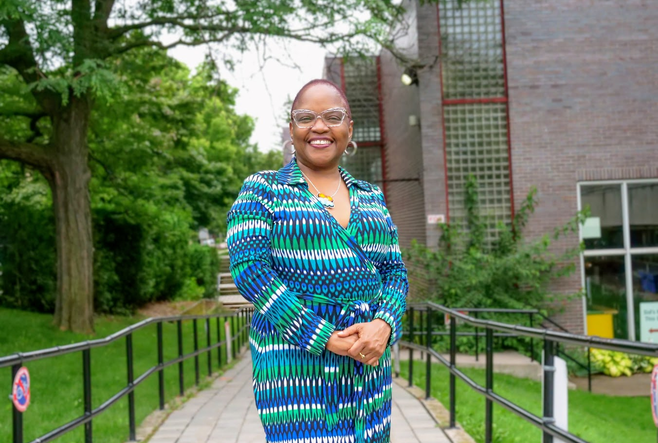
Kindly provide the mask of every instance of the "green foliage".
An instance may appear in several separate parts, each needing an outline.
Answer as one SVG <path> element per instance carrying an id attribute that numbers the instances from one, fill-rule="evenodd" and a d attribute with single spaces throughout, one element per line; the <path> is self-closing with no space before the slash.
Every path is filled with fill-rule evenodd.
<path id="1" fill-rule="evenodd" d="M 498 240 L 488 245 L 484 234 L 489 221 L 479 212 L 477 187 L 474 177 L 469 177 L 465 194 L 466 218 L 465 227 L 444 224 L 440 226 L 442 232 L 437 249 L 427 248 L 415 242 L 404 253 L 410 272 L 410 278 L 418 292 L 416 298 L 434 300 L 450 307 L 469 308 L 501 308 L 520 309 L 541 306 L 550 299 L 547 287 L 552 280 L 572 273 L 575 269 L 574 261 L 581 249 L 577 246 L 557 255 L 551 249 L 552 242 L 566 235 L 577 232 L 578 223 L 584 217 L 580 213 L 564 226 L 556 229 L 551 235 L 545 235 L 536 240 L 523 239 L 523 231 L 537 204 L 535 188 L 531 190 L 517 212 L 511 226 L 501 224 L 497 226 Z"/>
<path id="2" fill-rule="evenodd" d="M 0 6 L 0 19 L 6 26 L 0 26 L 0 49 L 13 23 L 22 23 L 27 30 L 27 47 L 35 61 L 28 69 L 34 69 L 32 80 L 26 86 L 35 91 L 51 91 L 56 93 L 62 105 L 66 105 L 73 96 L 112 97 L 119 82 L 112 69 L 105 67 L 104 63 L 113 57 L 131 52 L 137 48 L 163 47 L 162 34 L 174 35 L 179 41 L 166 43 L 172 46 L 181 44 L 193 46 L 216 42 L 223 46 L 222 56 L 230 67 L 232 63 L 229 47 L 241 53 L 263 43 L 263 38 L 278 39 L 285 38 L 331 45 L 334 53 L 372 53 L 380 44 L 394 49 L 389 29 L 402 20 L 404 9 L 397 2 L 390 0 L 347 0 L 339 1 L 317 0 L 313 1 L 299 0 L 274 1 L 246 0 L 227 2 L 216 0 L 154 0 L 146 2 L 128 3 L 113 2 L 100 4 L 94 12 L 88 3 L 36 2 L 29 0 L 4 0 Z"/>
<path id="3" fill-rule="evenodd" d="M 61 76 L 44 77 L 35 82 L 28 85 L 28 91 L 40 91 L 49 90 L 58 94 L 61 98 L 61 102 L 63 106 L 67 106 L 71 91 L 75 97 L 80 97 L 86 93 L 90 93 L 96 97 L 111 101 L 114 94 L 119 92 L 122 86 L 115 74 L 107 67 L 105 62 L 101 60 L 91 59 L 85 59 L 81 65 L 72 70 L 67 71 Z"/>
<path id="4" fill-rule="evenodd" d="M 257 170 L 279 168 L 282 162 L 280 152 L 262 153 L 249 140 L 253 127 L 253 120 L 234 111 L 236 90 L 214 78 L 210 66 L 204 66 L 192 77 L 188 69 L 159 50 L 143 49 L 129 53 L 109 64 L 117 78 L 123 79 L 124 85 L 110 101 L 99 98 L 91 117 L 89 139 L 92 175 L 91 185 L 94 251 L 95 311 L 124 314 L 150 301 L 209 298 L 215 295 L 219 260 L 216 249 L 197 244 L 196 233 L 201 226 L 216 234 L 223 231 L 227 211 L 238 192 L 244 177 Z M 0 304 L 45 312 L 53 312 L 56 286 L 55 228 L 50 190 L 45 180 L 31 168 L 0 160 L 0 261 L 3 271 Z M 31 98 L 15 87 L 15 72 L 0 72 L 2 100 L 17 108 L 29 109 Z M 0 118 L 0 127 L 8 138 L 21 139 L 29 130 L 29 123 L 22 117 Z"/>
<path id="5" fill-rule="evenodd" d="M 0 287 L 0 303 L 24 309 L 51 311 L 54 307 L 54 294 L 56 282 L 56 263 L 54 251 L 55 241 L 55 232 L 52 222 L 52 211 L 43 211 L 50 198 L 48 186 L 40 175 L 31 173 L 25 175 L 24 180 L 18 180 L 12 172 L 19 173 L 21 168 L 17 165 L 4 163 L 5 168 L 0 168 L 0 188 L 6 191 L 0 193 L 0 268 L 1 272 Z"/>
<path id="6" fill-rule="evenodd" d="M 627 354 L 620 352 L 591 348 L 591 359 L 594 372 L 600 371 L 609 376 L 614 377 L 618 377 L 622 375 L 630 376 L 636 373 L 648 373 L 652 372 L 654 365 L 658 364 L 658 358 L 638 355 Z"/>

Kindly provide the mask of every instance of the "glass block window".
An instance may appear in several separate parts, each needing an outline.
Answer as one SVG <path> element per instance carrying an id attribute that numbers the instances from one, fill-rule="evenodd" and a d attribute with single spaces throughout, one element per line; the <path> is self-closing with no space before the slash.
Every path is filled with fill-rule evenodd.
<path id="1" fill-rule="evenodd" d="M 365 147 L 359 147 L 357 153 L 352 156 L 342 156 L 341 163 L 354 178 L 378 185 L 383 189 L 382 160 L 382 150 L 381 146 L 369 146 Z"/>
<path id="2" fill-rule="evenodd" d="M 343 64 L 344 82 L 343 88 L 350 104 L 354 125 L 353 139 L 358 143 L 363 142 L 376 142 L 381 140 L 381 132 L 380 123 L 378 79 L 377 65 L 374 59 L 350 59 Z"/>
<path id="3" fill-rule="evenodd" d="M 504 63 L 502 39 L 502 21 L 499 0 L 474 1 L 468 2 L 460 6 L 456 0 L 448 0 L 440 4 L 440 21 L 444 99 L 476 98 L 497 97 L 505 95 Z"/>
<path id="4" fill-rule="evenodd" d="M 439 1 L 439 12 L 441 47 L 441 70 L 443 91 L 443 119 L 445 131 L 446 169 L 448 188 L 448 205 L 450 222 L 454 224 L 466 224 L 465 185 L 470 174 L 478 181 L 480 217 L 488 223 L 486 241 L 491 244 L 497 237 L 497 225 L 501 222 L 507 224 L 511 222 L 512 212 L 508 128 L 508 117 L 505 76 L 504 49 L 502 39 L 502 20 L 499 0 L 486 0 L 470 2 L 460 5 L 458 0 Z"/>
<path id="5" fill-rule="evenodd" d="M 489 103 L 445 107 L 444 112 L 446 135 L 448 182 L 448 193 L 451 219 L 456 222 L 463 222 L 465 214 L 464 200 L 465 194 L 465 184 L 469 175 L 473 175 L 477 180 L 479 191 L 479 206 L 480 214 L 489 224 L 487 241 L 495 240 L 495 229 L 498 222 L 511 223 L 510 177 L 507 136 L 507 117 L 505 104 Z"/>

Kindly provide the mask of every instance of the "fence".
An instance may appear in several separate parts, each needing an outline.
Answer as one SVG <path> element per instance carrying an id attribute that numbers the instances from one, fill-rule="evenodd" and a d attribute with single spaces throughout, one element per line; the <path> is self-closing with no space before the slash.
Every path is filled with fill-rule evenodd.
<path id="1" fill-rule="evenodd" d="M 538 318 L 541 323 L 549 323 L 555 329 L 568 333 L 569 331 L 561 325 L 545 315 L 540 311 L 536 309 L 511 309 L 489 308 L 452 308 L 453 310 L 466 315 L 472 314 L 475 319 L 479 319 L 480 314 L 510 314 L 521 317 L 527 317 L 531 328 L 536 324 Z M 590 348 L 587 349 L 587 361 L 583 362 L 573 355 L 566 351 L 566 348 L 556 345 L 556 355 L 568 360 L 579 367 L 587 373 L 588 383 L 588 390 L 592 393 L 592 370 Z M 474 337 L 475 353 L 475 360 L 479 362 L 480 350 L 480 338 L 484 336 L 476 327 L 474 332 L 460 332 L 456 334 L 459 336 L 470 336 Z M 535 361 L 537 356 L 534 340 L 531 339 L 526 349 L 530 356 L 530 361 Z M 496 333 L 493 337 L 512 338 L 518 338 L 518 334 Z M 423 321 L 422 316 L 423 312 L 427 312 L 426 308 L 418 311 L 421 316 L 420 321 Z M 434 332 L 434 335 L 450 335 L 446 332 Z M 413 316 L 407 316 L 412 319 L 413 325 Z"/>
<path id="2" fill-rule="evenodd" d="M 237 350 L 248 342 L 248 332 L 253 308 L 243 308 L 232 314 L 223 314 L 180 316 L 149 318 L 105 338 L 24 353 L 20 353 L 0 358 L 0 368 L 12 367 L 12 380 L 22 365 L 30 361 L 41 360 L 78 352 L 82 354 L 83 415 L 35 439 L 31 443 L 43 443 L 48 442 L 72 430 L 84 425 L 85 443 L 93 443 L 92 423 L 94 418 L 101 414 L 122 398 L 128 396 L 129 441 L 135 441 L 136 437 L 135 402 L 134 389 L 154 374 L 158 373 L 159 407 L 162 411 L 165 407 L 165 395 L 164 368 L 178 364 L 179 394 L 184 396 L 184 361 L 194 357 L 195 382 L 198 386 L 200 379 L 200 355 L 207 354 L 208 375 L 212 375 L 212 351 L 218 348 L 217 357 L 221 367 L 221 346 L 229 345 L 231 356 L 235 359 Z M 95 409 L 92 408 L 91 362 L 91 349 L 106 346 L 125 337 L 126 364 L 127 385 Z M 157 345 L 155 351 L 158 363 L 135 378 L 133 359 L 133 333 L 153 324 L 157 326 Z M 177 325 L 177 335 L 178 357 L 164 361 L 163 323 L 174 321 Z M 23 414 L 14 407 L 12 411 L 12 427 L 13 443 L 23 443 Z M 193 321 L 193 351 L 185 354 L 183 348 L 183 321 Z M 220 340 L 220 319 L 228 319 L 230 340 Z M 199 349 L 198 323 L 205 320 L 206 346 Z M 211 343 L 211 322 L 215 320 L 217 342 Z"/>
<path id="3" fill-rule="evenodd" d="M 430 398 L 432 357 L 448 368 L 450 374 L 449 387 L 449 426 L 454 428 L 456 424 L 456 381 L 457 377 L 466 383 L 469 387 L 485 397 L 485 443 L 491 443 L 493 439 L 493 406 L 494 402 L 542 430 L 543 434 L 543 443 L 553 443 L 553 436 L 570 443 L 588 443 L 587 441 L 556 426 L 554 417 L 553 398 L 554 359 L 558 352 L 559 344 L 576 346 L 589 349 L 591 347 L 654 357 L 658 357 L 658 345 L 615 339 L 605 339 L 597 337 L 573 334 L 563 331 L 553 331 L 474 318 L 452 309 L 432 303 L 410 305 L 407 312 L 407 327 L 399 346 L 409 348 L 409 385 L 412 386 L 414 361 L 413 356 L 414 350 L 424 353 L 426 357 L 425 385 L 426 397 Z M 543 416 L 539 417 L 494 392 L 493 352 L 494 344 L 494 335 L 500 337 L 527 337 L 532 340 L 542 340 L 544 353 L 543 374 Z M 456 367 L 457 327 L 457 320 L 479 329 L 485 329 L 486 367 L 485 365 L 485 386 L 479 385 Z M 449 335 L 449 360 L 432 348 L 433 336 Z M 414 323 L 416 312 L 425 312 L 425 319 L 418 325 Z M 449 326 L 448 334 L 440 330 L 440 326 Z M 449 317 L 449 323 L 445 324 L 446 313 Z M 436 319 L 441 312 L 442 321 Z"/>

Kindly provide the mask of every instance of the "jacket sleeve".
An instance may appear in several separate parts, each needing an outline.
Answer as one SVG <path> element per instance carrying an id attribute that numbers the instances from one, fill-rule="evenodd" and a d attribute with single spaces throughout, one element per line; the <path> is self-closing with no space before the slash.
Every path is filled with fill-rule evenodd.
<path id="1" fill-rule="evenodd" d="M 319 356 L 322 353 L 331 334 L 335 330 L 335 326 L 302 305 L 296 295 L 290 291 L 280 279 L 271 264 L 271 235 L 274 218 L 273 204 L 274 200 L 272 189 L 262 175 L 254 174 L 246 179 L 240 192 L 227 217 L 227 242 L 230 259 L 230 271 L 237 287 L 242 296 L 253 304 L 256 310 L 270 321 L 286 341 Z"/>
<path id="2" fill-rule="evenodd" d="M 384 259 L 376 264 L 378 270 L 382 279 L 382 289 L 379 295 L 378 307 L 373 319 L 381 319 L 387 322 L 391 328 L 391 334 L 388 345 L 394 345 L 402 336 L 402 317 L 406 309 L 406 298 L 408 291 L 408 284 L 407 271 L 400 251 L 397 228 L 394 224 L 386 207 L 383 194 L 378 188 L 377 190 L 379 194 L 382 207 L 390 233 L 390 242 L 384 245 Z"/>

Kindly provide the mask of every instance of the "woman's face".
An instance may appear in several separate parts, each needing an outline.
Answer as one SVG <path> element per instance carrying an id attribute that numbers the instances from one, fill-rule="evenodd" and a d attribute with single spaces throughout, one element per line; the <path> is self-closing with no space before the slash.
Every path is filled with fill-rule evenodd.
<path id="1" fill-rule="evenodd" d="M 290 122 L 290 131 L 298 162 L 311 169 L 323 169 L 336 168 L 351 138 L 353 129 L 353 123 L 347 115 L 339 126 L 327 126 L 321 117 L 317 119 L 311 128 L 299 128 L 294 122 Z M 318 114 L 330 108 L 346 108 L 341 96 L 332 86 L 317 84 L 306 89 L 298 99 L 295 109 L 304 109 L 313 111 Z"/>

